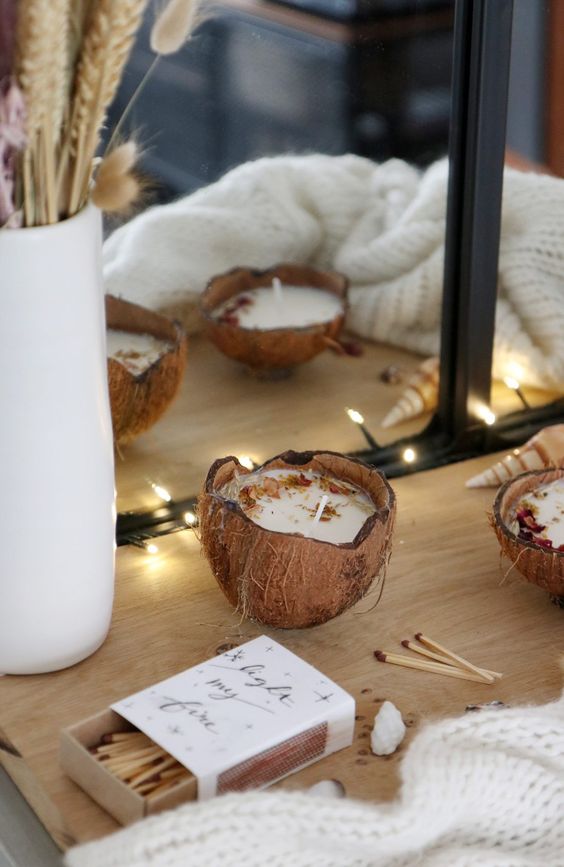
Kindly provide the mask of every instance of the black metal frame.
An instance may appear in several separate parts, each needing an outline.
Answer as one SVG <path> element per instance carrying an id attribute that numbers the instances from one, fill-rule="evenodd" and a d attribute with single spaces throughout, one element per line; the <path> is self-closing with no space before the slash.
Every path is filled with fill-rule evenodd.
<path id="1" fill-rule="evenodd" d="M 508 414 L 490 427 L 480 420 L 478 406 L 489 406 L 497 283 L 513 0 L 457 0 L 455 18 L 451 126 L 449 148 L 450 169 L 449 174 L 441 343 L 440 393 L 438 411 L 422 434 L 381 448 L 367 435 L 370 448 L 354 455 L 385 470 L 388 476 L 399 476 L 414 470 L 401 456 L 407 445 L 417 450 L 417 471 L 521 443 L 544 424 L 564 414 L 564 399 L 537 409 Z M 186 527 L 181 515 L 195 506 L 193 497 L 148 512 L 118 515 L 117 534 L 118 544 L 136 542 Z"/>

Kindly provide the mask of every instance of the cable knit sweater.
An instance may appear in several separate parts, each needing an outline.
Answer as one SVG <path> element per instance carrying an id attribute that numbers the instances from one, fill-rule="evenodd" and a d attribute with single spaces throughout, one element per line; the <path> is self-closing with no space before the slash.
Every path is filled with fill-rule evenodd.
<path id="1" fill-rule="evenodd" d="M 278 792 L 223 796 L 201 804 L 188 805 L 138 823 L 103 840 L 72 849 L 66 856 L 66 867 L 268 867 L 471 867 L 564 867 L 564 698 L 545 706 L 484 711 L 426 726 L 414 739 L 401 765 L 402 786 L 399 801 L 388 806 Z"/>
<path id="2" fill-rule="evenodd" d="M 351 280 L 351 306 L 347 326 L 359 335 L 429 355 L 438 352 L 445 225 L 447 163 L 439 162 L 423 173 L 397 159 L 378 165 L 358 156 L 313 156 L 264 159 L 238 167 L 218 182 L 170 205 L 151 208 L 115 232 L 104 246 L 106 291 L 163 312 L 180 315 L 191 328 L 196 299 L 210 277 L 238 265 L 267 267 L 279 261 L 302 261 L 343 271 Z M 504 204 L 500 253 L 494 375 L 506 376 L 510 360 L 521 364 L 524 382 L 560 389 L 564 386 L 564 180 L 507 170 L 505 175 Z"/>

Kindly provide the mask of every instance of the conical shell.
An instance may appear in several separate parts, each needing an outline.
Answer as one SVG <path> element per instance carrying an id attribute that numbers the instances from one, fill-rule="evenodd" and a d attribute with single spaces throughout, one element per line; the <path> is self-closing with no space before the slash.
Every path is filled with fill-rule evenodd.
<path id="1" fill-rule="evenodd" d="M 258 469 L 314 470 L 346 481 L 366 491 L 376 507 L 376 512 L 368 517 L 353 542 L 340 544 L 323 542 L 301 535 L 271 531 L 253 522 L 235 502 L 226 499 L 219 493 L 236 473 L 241 477 L 250 472 L 232 456 L 217 460 L 210 468 L 198 501 L 199 527 L 202 546 L 219 586 L 229 601 L 243 614 L 261 623 L 280 628 L 302 628 L 326 622 L 354 604 L 367 592 L 374 580 L 382 581 L 391 550 L 391 541 L 396 505 L 394 492 L 381 473 L 357 460 L 331 452 L 298 452 L 288 451 L 270 460 Z"/>
<path id="2" fill-rule="evenodd" d="M 544 548 L 534 542 L 522 540 L 512 532 L 511 527 L 514 521 L 515 507 L 522 497 L 541 486 L 555 481 L 564 477 L 564 468 L 538 470 L 523 474 L 504 483 L 497 494 L 489 520 L 498 538 L 502 551 L 514 566 L 528 581 L 537 585 L 555 596 L 564 597 L 564 552 Z"/>
<path id="3" fill-rule="evenodd" d="M 465 485 L 469 488 L 495 487 L 524 472 L 554 466 L 564 466 L 564 423 L 544 428 L 531 438 L 520 449 L 516 449 L 485 471 L 468 480 Z"/>
<path id="4" fill-rule="evenodd" d="M 400 399 L 384 418 L 381 423 L 382 428 L 390 428 L 409 419 L 415 418 L 427 411 L 434 410 L 438 402 L 439 378 L 439 359 L 435 357 L 425 360 L 416 370 L 408 381 L 407 386 Z"/>

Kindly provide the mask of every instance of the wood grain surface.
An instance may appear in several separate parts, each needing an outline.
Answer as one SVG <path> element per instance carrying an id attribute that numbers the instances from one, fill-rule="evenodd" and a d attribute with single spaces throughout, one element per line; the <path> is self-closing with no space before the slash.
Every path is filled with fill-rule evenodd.
<path id="1" fill-rule="evenodd" d="M 0 680 L 0 759 L 61 847 L 106 834 L 117 828 L 116 823 L 60 771 L 57 757 L 59 730 L 107 706 L 112 702 L 212 656 L 227 643 L 238 644 L 266 632 L 349 690 L 358 702 L 354 745 L 283 781 L 284 788 L 303 788 L 328 777 L 340 780 L 351 797 L 373 800 L 391 799 L 398 792 L 398 766 L 413 734 L 428 720 L 461 713 L 468 703 L 497 699 L 510 703 L 548 701 L 560 692 L 559 657 L 563 649 L 564 612 L 550 603 L 549 597 L 500 565 L 499 548 L 485 517 L 494 495 L 491 490 L 465 490 L 463 482 L 493 461 L 491 456 L 425 473 L 414 474 L 392 483 L 398 498 L 398 518 L 392 558 L 382 600 L 376 608 L 370 595 L 340 617 L 322 626 L 302 631 L 274 631 L 238 618 L 217 587 L 192 529 L 159 540 L 159 553 L 153 556 L 132 547 L 118 550 L 115 615 L 108 640 L 93 657 L 70 669 L 45 676 L 7 677 Z M 420 630 L 481 666 L 503 671 L 504 679 L 492 686 L 446 678 L 378 663 L 373 657 L 374 648 L 402 652 L 399 642 Z M 368 737 L 374 714 L 383 699 L 391 699 L 400 709 L 409 727 L 408 737 L 397 753 L 385 759 L 370 755 Z"/>
<path id="2" fill-rule="evenodd" d="M 154 427 L 115 455 L 119 510 L 145 510 L 160 504 L 150 485 L 150 481 L 164 486 L 178 500 L 197 493 L 210 466 L 216 458 L 230 455 L 250 455 L 258 464 L 285 450 L 327 449 L 343 452 L 354 452 L 367 447 L 362 434 L 345 413 L 345 406 L 355 408 L 364 415 L 368 428 L 381 445 L 418 432 L 428 423 L 428 415 L 389 430 L 380 428 L 380 422 L 400 397 L 407 378 L 423 358 L 393 347 L 364 343 L 364 355 L 358 358 L 340 357 L 328 351 L 296 370 L 293 376 L 283 381 L 267 382 L 256 379 L 202 338 L 190 338 L 186 374 L 178 397 L 166 414 Z M 517 395 L 501 383 L 494 383 L 491 407 L 499 414 L 522 408 Z M 385 385 L 380 378 L 382 370 L 392 364 L 398 366 L 404 374 L 403 384 Z M 524 388 L 531 404 L 545 403 L 555 396 L 535 389 Z"/>

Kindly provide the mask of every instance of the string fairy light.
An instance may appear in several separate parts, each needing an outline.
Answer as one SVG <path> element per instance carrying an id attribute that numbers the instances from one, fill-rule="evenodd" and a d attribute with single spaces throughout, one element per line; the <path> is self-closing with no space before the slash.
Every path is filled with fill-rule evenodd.
<path id="1" fill-rule="evenodd" d="M 525 409 L 530 409 L 531 407 L 522 390 L 519 380 L 513 376 L 504 376 L 504 382 L 507 387 L 515 392 L 519 398 Z"/>
<path id="2" fill-rule="evenodd" d="M 197 517 L 195 513 L 191 511 L 186 511 L 183 516 L 183 519 L 186 524 L 190 526 L 195 526 L 198 521 Z"/>
<path id="3" fill-rule="evenodd" d="M 402 458 L 405 462 L 409 464 L 413 463 L 416 459 L 417 455 L 416 451 L 411 447 L 406 447 L 402 454 Z"/>
<path id="4" fill-rule="evenodd" d="M 363 434 L 369 446 L 374 449 L 378 449 L 379 448 L 378 444 L 366 426 L 364 416 L 358 411 L 351 408 L 345 407 L 345 411 L 351 421 L 359 427 Z"/>
<path id="5" fill-rule="evenodd" d="M 153 490 L 158 497 L 164 501 L 168 503 L 172 501 L 172 496 L 166 488 L 161 485 L 151 482 L 150 485 Z"/>

